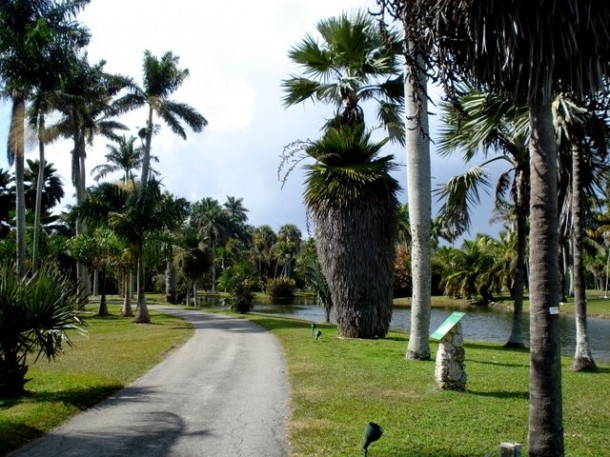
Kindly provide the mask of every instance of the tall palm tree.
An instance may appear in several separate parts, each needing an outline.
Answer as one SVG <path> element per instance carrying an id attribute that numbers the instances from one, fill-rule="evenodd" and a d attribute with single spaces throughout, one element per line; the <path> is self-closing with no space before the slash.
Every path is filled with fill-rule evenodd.
<path id="1" fill-rule="evenodd" d="M 530 213 L 530 337 L 530 397 L 528 451 L 530 456 L 564 456 L 558 311 L 558 247 L 557 146 L 553 129 L 552 94 L 566 89 L 578 98 L 593 95 L 601 89 L 610 70 L 610 3 L 587 0 L 552 0 L 534 3 L 520 0 L 507 1 L 503 0 L 435 0 L 435 7 L 426 13 L 435 19 L 430 32 L 435 39 L 434 51 L 444 80 L 454 87 L 452 81 L 473 81 L 481 86 L 492 87 L 519 101 L 527 101 L 530 113 L 530 168 L 531 190 Z"/>
<path id="2" fill-rule="evenodd" d="M 33 1 L 9 0 L 0 4 L 0 78 L 3 84 L 3 93 L 13 101 L 8 147 L 9 164 L 15 162 L 17 236 L 17 268 L 20 273 L 24 273 L 25 257 L 25 209 L 23 179 L 24 167 L 24 123 L 26 114 L 25 105 L 36 89 L 44 92 L 56 89 L 62 76 L 80 48 L 88 43 L 89 33 L 75 21 L 76 16 L 91 0 L 68 0 L 59 2 L 48 0 Z"/>
<path id="3" fill-rule="evenodd" d="M 107 144 L 108 153 L 105 156 L 105 163 L 95 166 L 91 171 L 96 182 L 104 178 L 109 174 L 119 171 L 123 173 L 123 181 L 125 184 L 134 179 L 133 171 L 141 168 L 143 159 L 143 148 L 133 144 L 138 140 L 133 135 L 129 139 L 124 135 L 114 140 L 115 144 Z"/>
<path id="4" fill-rule="evenodd" d="M 277 234 L 277 240 L 274 249 L 276 257 L 282 266 L 281 276 L 285 278 L 290 278 L 292 275 L 292 271 L 293 263 L 301 247 L 302 239 L 302 234 L 299 228 L 293 224 L 287 224 L 280 227 Z"/>
<path id="5" fill-rule="evenodd" d="M 317 162 L 307 167 L 305 202 L 314 219 L 316 244 L 321 267 L 329 286 L 335 310 L 339 331 L 342 336 L 363 338 L 386 337 L 392 312 L 392 292 L 394 251 L 396 240 L 398 203 L 395 195 L 399 186 L 389 173 L 392 168 L 392 156 L 376 157 L 388 138 L 378 143 L 370 143 L 370 133 L 365 132 L 364 125 L 331 127 L 320 140 L 304 145 L 305 152 Z"/>
<path id="6" fill-rule="evenodd" d="M 228 216 L 217 200 L 207 197 L 193 204 L 191 209 L 190 222 L 197 229 L 204 240 L 209 246 L 211 250 L 213 262 L 212 267 L 212 293 L 216 292 L 216 263 L 217 249 L 227 241 L 228 237 Z"/>
<path id="7" fill-rule="evenodd" d="M 389 30 L 384 38 L 375 20 L 367 13 L 359 11 L 351 15 L 345 14 L 319 21 L 316 28 L 321 42 L 309 34 L 289 51 L 289 56 L 291 60 L 302 67 L 302 75 L 293 75 L 281 83 L 285 93 L 284 104 L 290 106 L 302 103 L 308 100 L 334 105 L 338 108 L 332 123 L 337 120 L 345 124 L 357 124 L 365 121 L 361 104 L 369 100 L 373 100 L 377 107 L 377 116 L 391 138 L 403 142 L 404 138 L 404 125 L 401 119 L 403 108 L 403 88 L 399 62 L 401 47 L 400 40 L 395 30 Z"/>
<path id="8" fill-rule="evenodd" d="M 86 169 L 85 162 L 87 146 L 91 146 L 96 135 L 101 135 L 112 140 L 117 138 L 116 130 L 127 130 L 126 126 L 114 119 L 120 112 L 118 102 L 113 100 L 128 83 L 126 79 L 117 75 L 112 75 L 104 71 L 104 60 L 91 66 L 85 56 L 73 62 L 68 76 L 62 80 L 62 85 L 53 100 L 53 106 L 63 117 L 51 128 L 55 137 L 62 136 L 72 139 L 72 170 L 71 179 L 76 192 L 76 206 L 82 205 L 86 198 Z M 89 272 L 86 264 L 78 263 L 77 268 L 77 278 L 80 297 L 79 304 L 83 305 L 87 300 L 90 293 Z M 87 232 L 86 220 L 79 220 L 76 225 L 76 235 Z"/>
<path id="9" fill-rule="evenodd" d="M 252 235 L 253 239 L 252 243 L 257 261 L 258 269 L 258 273 L 264 283 L 266 279 L 270 277 L 272 268 L 271 264 L 273 248 L 277 241 L 277 236 L 273 230 L 269 225 L 263 225 L 255 228 Z"/>
<path id="10" fill-rule="evenodd" d="M 511 293 L 514 299 L 512 330 L 505 347 L 524 347 L 522 328 L 522 323 L 527 231 L 527 216 L 529 201 L 528 183 L 529 179 L 528 160 L 529 118 L 525 104 L 519 105 L 497 93 L 479 91 L 470 89 L 458 98 L 457 105 L 445 102 L 441 107 L 444 115 L 445 123 L 441 131 L 438 152 L 444 156 L 458 150 L 463 152 L 464 163 L 472 162 L 478 152 L 482 153 L 485 161 L 463 174 L 455 177 L 437 191 L 440 200 L 445 200 L 440 211 L 441 219 L 448 225 L 448 229 L 458 236 L 469 229 L 471 205 L 479 202 L 479 187 L 490 185 L 489 176 L 484 169 L 493 162 L 506 161 L 510 167 L 501 174 L 496 185 L 496 209 L 505 207 L 505 195 L 508 189 L 513 203 L 513 212 L 516 223 L 517 246 L 513 283 L 511 287 Z"/>
<path id="11" fill-rule="evenodd" d="M 168 51 L 159 59 L 148 50 L 144 52 L 143 66 L 143 83 L 142 88 L 132 83 L 132 92 L 124 97 L 121 102 L 122 109 L 131 109 L 146 106 L 148 111 L 146 126 L 139 130 L 139 135 L 144 143 L 144 150 L 142 166 L 140 194 L 143 195 L 150 177 L 151 149 L 152 136 L 155 130 L 154 115 L 160 117 L 170 128 L 174 133 L 186 140 L 186 133 L 183 123 L 195 132 L 201 132 L 208 122 L 197 110 L 185 103 L 174 101 L 169 98 L 183 83 L 189 75 L 188 69 L 178 68 L 179 57 Z"/>
<path id="12" fill-rule="evenodd" d="M 407 189 L 409 204 L 409 215 L 411 230 L 411 268 L 413 280 L 411 330 L 406 355 L 407 360 L 426 360 L 430 359 L 429 336 L 431 297 L 431 256 L 430 247 L 431 225 L 431 196 L 430 134 L 428 116 L 428 96 L 427 83 L 429 70 L 431 66 L 427 61 L 430 49 L 428 41 L 429 29 L 424 12 L 431 6 L 428 0 L 376 0 L 380 10 L 377 15 L 384 30 L 386 13 L 401 24 L 403 35 L 401 46 L 404 59 L 404 85 L 405 107 L 404 125 L 406 136 Z"/>

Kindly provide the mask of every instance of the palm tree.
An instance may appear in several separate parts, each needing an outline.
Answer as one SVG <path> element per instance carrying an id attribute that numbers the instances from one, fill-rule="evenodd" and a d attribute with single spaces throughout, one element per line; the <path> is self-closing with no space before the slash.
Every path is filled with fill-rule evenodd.
<path id="1" fill-rule="evenodd" d="M 434 52 L 443 78 L 451 88 L 456 80 L 467 80 L 484 87 L 492 87 L 519 101 L 527 101 L 530 113 L 530 167 L 531 191 L 530 214 L 530 337 L 530 397 L 528 451 L 530 456 L 564 456 L 558 311 L 558 245 L 557 146 L 553 127 L 552 94 L 564 89 L 581 99 L 602 89 L 606 77 L 610 72 L 610 4 L 603 2 L 557 0 L 535 3 L 520 1 L 488 0 L 484 2 L 469 0 L 435 0 L 435 7 L 425 13 L 434 18 L 430 34 L 435 40 Z"/>
<path id="2" fill-rule="evenodd" d="M 282 83 L 285 94 L 284 104 L 289 107 L 309 100 L 337 106 L 337 113 L 331 122 L 338 121 L 345 124 L 352 125 L 365 122 L 361 103 L 371 100 L 377 105 L 377 118 L 387 130 L 390 138 L 404 142 L 404 127 L 401 118 L 403 107 L 403 88 L 398 59 L 401 48 L 400 40 L 395 30 L 389 30 L 384 37 L 373 18 L 365 12 L 360 11 L 350 15 L 344 14 L 339 17 L 325 19 L 318 23 L 316 29 L 321 39 L 321 43 L 309 34 L 289 51 L 289 58 L 303 68 L 302 75 L 293 75 Z"/>
<path id="3" fill-rule="evenodd" d="M 213 262 L 212 267 L 212 285 L 211 292 L 216 293 L 216 259 L 218 247 L 223 245 L 228 240 L 228 215 L 219 204 L 217 200 L 207 197 L 192 205 L 190 222 L 199 232 L 202 237 L 209 246 L 211 250 Z"/>
<path id="4" fill-rule="evenodd" d="M 95 166 L 91 171 L 96 182 L 104 178 L 109 174 L 119 171 L 123 173 L 123 181 L 125 184 L 134 179 L 133 170 L 141 169 L 143 158 L 143 148 L 134 146 L 134 144 L 138 139 L 132 135 L 128 140 L 125 135 L 115 139 L 115 145 L 111 144 L 106 145 L 109 151 L 105 156 L 105 163 Z"/>
<path id="5" fill-rule="evenodd" d="M 314 219 L 316 244 L 321 267 L 329 286 L 335 310 L 339 331 L 342 336 L 363 338 L 384 337 L 387 333 L 392 311 L 392 292 L 394 251 L 396 240 L 398 203 L 395 195 L 399 184 L 388 174 L 393 165 L 391 156 L 376 157 L 388 138 L 378 143 L 370 143 L 370 133 L 365 132 L 363 125 L 338 127 L 331 127 L 320 140 L 303 145 L 305 152 L 317 162 L 307 167 L 305 202 Z"/>
<path id="6" fill-rule="evenodd" d="M 70 345 L 70 330 L 78 329 L 82 332 L 84 325 L 73 308 L 73 301 L 69 293 L 70 287 L 66 280 L 46 266 L 42 268 L 30 278 L 25 278 L 6 263 L 0 269 L 0 336 L 0 397 L 11 398 L 25 394 L 24 385 L 29 381 L 25 377 L 28 371 L 27 356 L 37 352 L 39 357 L 43 355 L 51 360 L 61 353 L 65 343 Z"/>
<path id="7" fill-rule="evenodd" d="M 271 263 L 273 255 L 272 252 L 273 248 L 277 242 L 277 236 L 273 230 L 269 225 L 261 225 L 263 226 L 256 227 L 253 232 L 253 241 L 252 241 L 257 261 L 258 269 L 258 273 L 264 284 L 271 274 Z"/>
<path id="8" fill-rule="evenodd" d="M 608 169 L 606 164 L 607 154 L 607 144 L 609 133 L 608 119 L 603 110 L 598 108 L 596 102 L 589 103 L 587 107 L 578 104 L 563 95 L 559 95 L 553 103 L 557 133 L 560 148 L 566 157 L 572 156 L 569 163 L 560 168 L 560 179 L 572 180 L 565 185 L 565 192 L 560 193 L 561 219 L 566 232 L 571 230 L 573 237 L 573 268 L 574 300 L 576 316 L 576 349 L 572 369 L 579 371 L 592 371 L 597 368 L 593 359 L 588 332 L 587 316 L 584 256 L 585 216 L 586 211 L 585 204 L 587 197 L 594 201 L 601 192 L 605 183 L 605 173 Z"/>
<path id="9" fill-rule="evenodd" d="M 85 45 L 89 39 L 89 33 L 75 21 L 76 14 L 91 0 L 70 0 L 58 2 L 48 0 L 34 1 L 12 1 L 4 1 L 0 6 L 0 78 L 3 83 L 3 93 L 12 99 L 11 125 L 9 131 L 8 152 L 9 164 L 15 163 L 17 236 L 17 268 L 20 273 L 24 274 L 25 252 L 25 208 L 23 183 L 24 163 L 24 124 L 26 113 L 25 106 L 27 101 L 36 90 L 47 92 L 55 89 L 70 63 L 75 57 L 77 50 Z"/>
<path id="10" fill-rule="evenodd" d="M 99 135 L 112 139 L 117 138 L 116 130 L 127 130 L 126 126 L 116 121 L 114 117 L 119 114 L 118 100 L 113 103 L 113 97 L 117 96 L 127 83 L 125 78 L 104 72 L 105 61 L 101 61 L 94 65 L 90 65 L 85 56 L 72 63 L 68 77 L 63 80 L 60 90 L 53 101 L 53 106 L 63 117 L 51 128 L 54 136 L 63 136 L 72 140 L 72 170 L 71 179 L 76 192 L 76 206 L 82 205 L 86 198 L 86 173 L 85 162 L 87 146 L 93 144 L 94 136 Z M 81 306 L 86 302 L 90 293 L 89 274 L 87 266 L 79 262 L 77 266 L 77 279 Z M 76 234 L 87 233 L 86 220 L 79 220 L 76 225 Z"/>
<path id="11" fill-rule="evenodd" d="M 528 139 L 529 135 L 528 123 L 529 119 L 525 105 L 518 105 L 497 93 L 471 90 L 465 92 L 457 101 L 458 105 L 447 103 L 442 105 L 445 122 L 439 143 L 439 153 L 444 156 L 458 150 L 463 152 L 464 162 L 468 163 L 472 161 L 478 152 L 482 152 L 485 162 L 474 167 L 462 175 L 454 177 L 444 186 L 437 191 L 440 200 L 445 200 L 439 212 L 450 233 L 457 237 L 469 229 L 471 206 L 479 202 L 479 187 L 491 185 L 485 167 L 497 161 L 506 161 L 511 167 L 502 173 L 496 185 L 496 209 L 505 208 L 505 195 L 509 189 L 514 204 L 512 212 L 516 221 L 517 247 L 515 266 L 511 294 L 514 299 L 512 330 L 505 347 L 524 347 L 522 332 L 523 296 L 524 292 L 527 227 L 527 212 L 529 201 Z"/>
<path id="12" fill-rule="evenodd" d="M 159 116 L 170 128 L 173 132 L 186 140 L 186 134 L 183 123 L 195 132 L 200 132 L 207 124 L 207 120 L 198 112 L 188 104 L 171 100 L 169 97 L 179 88 L 189 75 L 188 69 L 182 69 L 178 67 L 179 57 L 170 52 L 166 52 L 160 59 L 154 56 L 148 49 L 144 53 L 143 68 L 143 87 L 132 84 L 133 92 L 125 96 L 120 102 L 122 109 L 132 109 L 144 106 L 148 107 L 148 114 L 145 126 L 138 133 L 144 144 L 142 166 L 140 194 L 143 195 L 150 177 L 151 148 L 152 136 L 155 130 L 154 115 Z"/>
<path id="13" fill-rule="evenodd" d="M 287 224 L 280 227 L 277 234 L 277 240 L 274 249 L 278 264 L 282 266 L 281 276 L 284 278 L 290 278 L 292 275 L 292 269 L 293 263 L 300 249 L 302 241 L 302 233 L 295 224 Z"/>
<path id="14" fill-rule="evenodd" d="M 411 243 L 411 269 L 413 278 L 411 331 L 406 356 L 407 360 L 426 360 L 430 359 L 429 335 L 431 296 L 431 257 L 429 240 L 431 235 L 431 204 L 430 137 L 428 115 L 428 92 L 427 88 L 428 70 L 431 66 L 426 60 L 430 50 L 428 41 L 429 29 L 424 12 L 429 8 L 430 2 L 423 0 L 377 0 L 380 10 L 378 14 L 383 29 L 387 29 L 385 22 L 386 13 L 401 23 L 403 35 L 402 49 L 404 60 L 404 87 L 405 109 L 404 126 L 406 135 L 407 189 L 408 196 L 410 225 L 412 234 Z"/>
<path id="15" fill-rule="evenodd" d="M 0 168 L 0 238 L 4 238 L 10 229 L 10 209 L 15 207 L 15 198 L 13 186 L 13 178 L 8 171 Z"/>

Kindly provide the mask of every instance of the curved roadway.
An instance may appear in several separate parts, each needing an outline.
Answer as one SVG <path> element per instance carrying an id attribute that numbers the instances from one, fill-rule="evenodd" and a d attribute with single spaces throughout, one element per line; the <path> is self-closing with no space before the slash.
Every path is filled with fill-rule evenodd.
<path id="1" fill-rule="evenodd" d="M 106 400 L 85 411 L 47 435 L 12 453 L 9 457 L 126 457 L 283 457 L 289 455 L 285 421 L 287 415 L 288 391 L 283 354 L 279 343 L 269 332 L 249 321 L 208 314 L 160 307 L 161 311 L 176 315 L 191 322 L 195 330 L 193 337 L 140 379 Z"/>

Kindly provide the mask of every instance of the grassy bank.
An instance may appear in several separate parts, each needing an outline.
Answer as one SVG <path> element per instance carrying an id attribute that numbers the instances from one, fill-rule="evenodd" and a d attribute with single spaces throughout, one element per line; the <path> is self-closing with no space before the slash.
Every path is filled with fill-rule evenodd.
<path id="1" fill-rule="evenodd" d="M 33 379 L 26 385 L 30 395 L 17 401 L 0 399 L 0 456 L 44 434 L 70 417 L 126 385 L 140 376 L 163 359 L 167 352 L 185 342 L 192 332 L 188 324 L 176 318 L 151 311 L 153 325 L 135 325 L 128 319 L 118 318 L 119 306 L 110 305 L 111 316 L 101 318 L 93 315 L 97 310 L 97 305 L 89 305 L 85 316 L 88 326 L 88 336 L 72 335 L 74 348 L 66 348 L 65 353 L 52 363 L 42 359 L 34 363 L 34 356 L 30 361 L 28 377 Z"/>
<path id="2" fill-rule="evenodd" d="M 371 446 L 369 457 L 433 457 L 484 456 L 487 450 L 494 456 L 500 441 L 515 441 L 525 444 L 527 435 L 529 355 L 524 351 L 505 350 L 495 344 L 466 343 L 467 393 L 439 391 L 434 382 L 434 362 L 408 362 L 404 359 L 407 343 L 406 334 L 392 332 L 386 340 L 347 340 L 337 338 L 335 327 L 321 326 L 323 335 L 317 342 L 313 337 L 308 323 L 292 320 L 253 315 L 248 318 L 271 330 L 281 341 L 286 353 L 291 389 L 291 415 L 289 431 L 293 457 L 360 455 L 364 426 L 370 421 L 378 422 L 386 429 L 382 439 Z M 566 454 L 573 457 L 598 456 L 610 447 L 610 396 L 610 367 L 603 365 L 597 373 L 574 373 L 569 370 L 570 359 L 565 357 L 563 367 L 564 416 Z M 432 344 L 432 351 L 436 353 L 436 344 Z"/>

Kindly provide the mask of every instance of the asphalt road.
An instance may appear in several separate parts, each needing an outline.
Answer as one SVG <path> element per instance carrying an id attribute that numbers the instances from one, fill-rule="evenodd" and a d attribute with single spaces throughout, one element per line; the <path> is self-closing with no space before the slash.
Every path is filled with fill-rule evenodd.
<path id="1" fill-rule="evenodd" d="M 163 311 L 177 315 L 193 323 L 195 334 L 189 341 L 141 378 L 115 395 L 80 414 L 48 435 L 9 455 L 13 457 L 153 457 L 160 456 L 183 457 L 283 457 L 289 454 L 285 422 L 288 404 L 288 387 L 282 350 L 276 339 L 264 329 L 248 321 L 191 311 L 183 311 L 160 307 Z"/>

